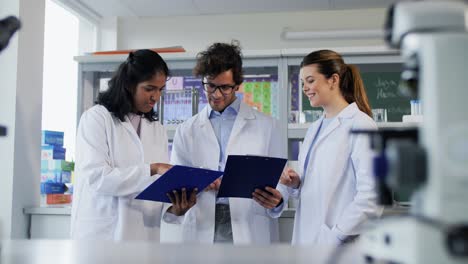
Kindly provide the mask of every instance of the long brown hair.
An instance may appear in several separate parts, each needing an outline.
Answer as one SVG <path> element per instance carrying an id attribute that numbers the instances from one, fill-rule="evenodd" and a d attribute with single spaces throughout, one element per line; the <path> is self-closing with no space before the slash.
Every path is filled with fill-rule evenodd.
<path id="1" fill-rule="evenodd" d="M 312 64 L 316 64 L 319 72 L 324 75 L 328 79 L 335 73 L 339 75 L 340 79 L 340 91 L 346 101 L 351 104 L 351 103 L 355 102 L 360 110 L 372 117 L 372 112 L 361 76 L 358 68 L 354 65 L 346 64 L 340 54 L 331 50 L 319 50 L 308 54 L 302 61 L 300 66 L 301 68 Z"/>

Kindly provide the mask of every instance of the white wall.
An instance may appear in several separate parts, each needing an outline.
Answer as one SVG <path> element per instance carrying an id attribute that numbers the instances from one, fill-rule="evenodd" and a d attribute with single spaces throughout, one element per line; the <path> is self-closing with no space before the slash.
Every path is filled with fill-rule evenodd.
<path id="1" fill-rule="evenodd" d="M 40 162 L 41 120 L 42 104 L 43 46 L 45 0 L 2 0 L 0 8 L 0 16 L 13 15 L 18 16 L 22 22 L 22 28 L 7 48 L 0 56 L 0 84 L 2 95 L 0 99 L 0 122 L 8 127 L 8 136 L 0 139 L 0 238 L 27 238 L 28 217 L 23 214 L 23 207 L 37 206 L 39 202 Z"/>
<path id="2" fill-rule="evenodd" d="M 117 44 L 118 25 L 118 19 L 117 17 L 114 17 L 110 18 L 106 18 L 101 20 L 98 26 L 98 39 L 99 41 L 97 49 L 103 51 L 114 50 L 118 49 Z"/>
<path id="3" fill-rule="evenodd" d="M 117 49 L 148 48 L 181 45 L 187 50 L 197 52 L 205 48 L 213 42 L 218 41 L 229 41 L 234 38 L 240 40 L 242 48 L 251 50 L 266 49 L 299 48 L 319 47 L 358 46 L 379 45 L 383 44 L 383 40 L 379 39 L 370 40 L 324 41 L 311 40 L 305 41 L 286 41 L 281 39 L 281 33 L 285 27 L 294 30 L 327 30 L 350 29 L 382 29 L 387 9 L 362 9 L 354 10 L 266 13 L 227 15 L 186 16 L 172 17 L 148 18 L 119 18 L 116 24 L 117 30 Z"/>
<path id="4" fill-rule="evenodd" d="M 78 54 L 75 54 L 75 56 L 78 55 L 95 51 L 97 46 L 97 33 L 96 26 L 93 24 L 83 19 L 79 19 L 79 35 Z"/>

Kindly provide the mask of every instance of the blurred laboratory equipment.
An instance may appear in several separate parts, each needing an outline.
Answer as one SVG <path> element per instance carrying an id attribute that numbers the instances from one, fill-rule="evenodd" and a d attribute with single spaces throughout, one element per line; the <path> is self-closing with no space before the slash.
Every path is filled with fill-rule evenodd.
<path id="1" fill-rule="evenodd" d="M 410 101 L 411 107 L 411 115 L 422 115 L 422 110 L 421 101 L 419 99 L 415 99 Z"/>
<path id="2" fill-rule="evenodd" d="M 305 110 L 303 111 L 305 118 L 305 122 L 307 123 L 311 123 L 317 120 L 322 116 L 323 112 L 322 110 Z"/>
<path id="3" fill-rule="evenodd" d="M 380 109 L 372 109 L 373 118 L 375 122 L 387 122 L 387 110 L 382 108 L 378 108 Z"/>
<path id="4" fill-rule="evenodd" d="M 300 119 L 299 114 L 300 112 L 295 110 L 291 110 L 293 111 L 290 111 L 288 118 L 288 123 L 293 124 L 295 123 L 299 123 Z"/>
<path id="5" fill-rule="evenodd" d="M 364 259 L 369 263 L 468 263 L 468 163 L 468 117 L 465 113 L 465 101 L 468 96 L 468 76 L 466 72 L 468 68 L 468 34 L 466 30 L 465 15 L 466 6 L 462 2 L 452 1 L 422 1 L 418 2 L 398 2 L 389 9 L 386 26 L 387 31 L 386 39 L 394 48 L 400 48 L 404 67 L 402 74 L 403 87 L 413 98 L 425 103 L 420 106 L 419 101 L 412 102 L 412 114 L 419 115 L 424 112 L 425 118 L 421 124 L 413 128 L 383 129 L 376 131 L 367 131 L 370 135 L 372 146 L 378 151 L 373 163 L 377 182 L 379 199 L 382 204 L 390 204 L 392 201 L 389 189 L 402 188 L 411 193 L 410 214 L 406 216 L 383 219 L 375 228 L 364 233 L 360 241 Z"/>

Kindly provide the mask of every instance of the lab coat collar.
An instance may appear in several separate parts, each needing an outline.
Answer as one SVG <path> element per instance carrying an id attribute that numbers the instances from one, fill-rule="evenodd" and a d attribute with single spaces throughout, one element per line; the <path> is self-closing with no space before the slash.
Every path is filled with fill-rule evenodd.
<path id="1" fill-rule="evenodd" d="M 238 115 L 236 121 L 237 123 L 237 120 L 251 120 L 256 118 L 254 110 L 249 106 L 242 102 L 240 102 L 239 110 Z M 212 110 L 212 109 L 208 104 L 200 113 L 200 123 L 203 125 L 210 123 L 209 117 Z"/>
<path id="2" fill-rule="evenodd" d="M 359 112 L 359 109 L 356 103 L 354 102 L 353 102 L 343 109 L 343 110 L 335 117 L 339 119 L 342 118 L 346 119 L 353 118 L 356 113 Z"/>
<path id="3" fill-rule="evenodd" d="M 231 131 L 230 140 L 229 138 L 228 146 L 230 145 L 229 143 L 231 139 L 237 137 L 237 136 L 242 130 L 249 120 L 254 120 L 256 119 L 254 110 L 249 106 L 243 103 L 241 103 L 238 115 L 234 123 L 233 130 Z"/>
<path id="4" fill-rule="evenodd" d="M 251 120 L 256 119 L 255 113 L 253 109 L 245 103 L 241 102 L 238 115 L 241 119 L 247 120 Z"/>
<path id="5" fill-rule="evenodd" d="M 228 105 L 224 111 L 233 111 L 236 116 L 239 112 L 241 102 L 239 98 L 236 98 L 229 106 Z M 207 107 L 209 108 L 209 111 L 207 113 L 209 118 L 210 118 L 212 114 L 213 116 L 213 112 L 215 112 L 219 114 L 220 113 L 212 109 L 210 105 L 208 103 Z"/>
<path id="6" fill-rule="evenodd" d="M 255 111 L 249 106 L 242 102 L 240 102 L 239 112 L 236 119 L 228 141 L 227 147 L 228 151 L 231 147 L 233 139 L 237 137 L 241 132 L 249 120 L 255 120 L 256 116 Z M 199 115 L 200 124 L 200 128 L 207 137 L 216 140 L 216 136 L 214 132 L 213 128 L 209 119 L 209 114 L 212 107 L 206 106 Z"/>
<path id="7" fill-rule="evenodd" d="M 350 104 L 341 111 L 332 121 L 325 129 L 320 135 L 316 143 L 317 145 L 340 125 L 342 119 L 348 119 L 353 118 L 353 117 L 359 110 L 356 104 L 357 103 L 354 103 Z M 320 121 L 321 122 L 322 122 L 324 117 L 323 115 Z"/>

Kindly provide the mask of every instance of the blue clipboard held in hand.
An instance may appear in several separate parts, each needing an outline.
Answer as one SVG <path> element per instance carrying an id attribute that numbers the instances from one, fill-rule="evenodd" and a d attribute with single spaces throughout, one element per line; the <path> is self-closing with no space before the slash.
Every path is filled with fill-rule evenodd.
<path id="1" fill-rule="evenodd" d="M 252 194 L 256 188 L 263 190 L 268 186 L 275 189 L 280 177 L 287 162 L 287 159 L 261 156 L 243 155 L 229 155 L 227 161 L 220 187 L 217 197 L 227 197 L 252 198 Z"/>
<path id="2" fill-rule="evenodd" d="M 221 176 L 224 172 L 205 169 L 176 165 L 175 165 L 151 184 L 148 187 L 135 197 L 135 199 L 158 201 L 160 202 L 171 203 L 166 194 L 170 193 L 174 190 L 181 191 L 182 188 L 186 188 L 188 196 L 196 187 L 200 193 L 211 183 Z"/>

